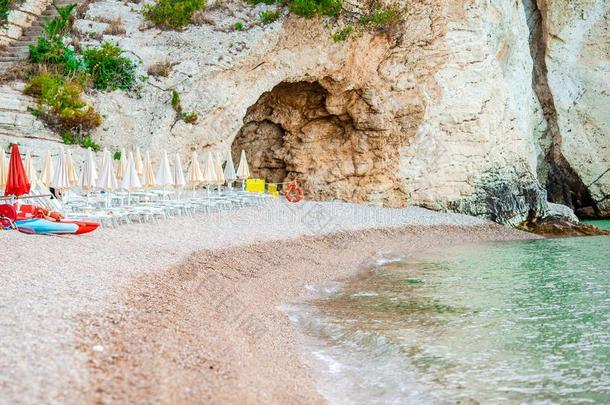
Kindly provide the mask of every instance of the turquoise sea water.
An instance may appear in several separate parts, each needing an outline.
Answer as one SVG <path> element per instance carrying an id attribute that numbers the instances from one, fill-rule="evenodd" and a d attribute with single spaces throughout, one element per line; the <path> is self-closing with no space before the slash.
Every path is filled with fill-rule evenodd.
<path id="1" fill-rule="evenodd" d="M 334 403 L 552 403 L 610 403 L 610 237 L 589 237 L 502 243 L 463 247 L 439 253 L 434 256 L 393 258 L 375 263 L 356 277 L 342 284 L 329 284 L 316 287 L 319 297 L 306 305 L 295 305 L 285 308 L 302 333 L 306 360 L 318 374 L 320 391 Z"/>
<path id="2" fill-rule="evenodd" d="M 607 219 L 603 220 L 589 220 L 583 221 L 584 223 L 591 224 L 603 229 L 610 230 L 610 219 Z"/>

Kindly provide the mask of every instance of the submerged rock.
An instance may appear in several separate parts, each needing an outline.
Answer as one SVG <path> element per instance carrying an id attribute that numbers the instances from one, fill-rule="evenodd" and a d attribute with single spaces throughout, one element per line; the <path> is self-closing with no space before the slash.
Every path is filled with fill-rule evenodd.
<path id="1" fill-rule="evenodd" d="M 601 229 L 592 225 L 571 221 L 561 216 L 554 215 L 543 218 L 533 218 L 524 222 L 518 226 L 519 229 L 545 236 L 593 236 L 610 235 L 610 231 Z"/>

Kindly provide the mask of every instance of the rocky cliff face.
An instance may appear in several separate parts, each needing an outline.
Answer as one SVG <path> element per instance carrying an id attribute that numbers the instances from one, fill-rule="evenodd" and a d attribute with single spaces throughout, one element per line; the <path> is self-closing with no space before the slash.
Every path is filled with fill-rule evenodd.
<path id="1" fill-rule="evenodd" d="M 546 171 L 541 177 L 545 180 L 551 200 L 568 205 L 584 215 L 597 215 L 606 217 L 610 215 L 610 79 L 610 1 L 538 0 L 533 12 L 539 15 L 539 22 L 535 23 L 541 56 L 535 57 L 541 70 L 537 82 L 537 91 L 545 107 L 549 128 L 546 138 L 549 145 L 545 161 Z"/>
<path id="2" fill-rule="evenodd" d="M 127 32 L 120 36 L 102 36 L 117 43 L 145 70 L 151 64 L 167 60 L 174 65 L 168 78 L 149 78 L 136 94 L 114 93 L 96 95 L 94 102 L 106 121 L 94 137 L 109 147 L 135 145 L 155 151 L 164 148 L 172 151 L 245 149 L 250 155 L 254 173 L 278 181 L 297 178 L 311 198 L 383 203 L 394 207 L 409 204 L 474 213 L 512 224 L 549 213 L 546 189 L 551 200 L 597 215 L 610 215 L 610 90 L 607 78 L 610 72 L 608 33 L 610 4 L 604 0 L 572 1 L 525 0 L 519 1 L 493 0 L 411 0 L 403 27 L 391 35 L 356 34 L 341 44 L 331 40 L 328 22 L 287 16 L 268 26 L 247 23 L 244 32 L 231 28 L 236 21 L 255 22 L 264 6 L 251 7 L 232 0 L 207 9 L 204 21 L 181 32 L 165 32 L 146 27 L 137 4 L 106 0 L 92 3 L 84 19 L 75 22 L 81 44 L 98 44 L 107 20 L 121 17 Z M 169 102 L 169 89 L 180 91 L 184 109 L 198 112 L 200 119 L 195 125 L 177 121 Z M 13 133 L 5 129 L 5 137 L 19 135 L 19 127 Z M 38 132 L 29 130 L 28 137 L 35 138 Z M 357 11 L 358 4 L 345 6 Z"/>

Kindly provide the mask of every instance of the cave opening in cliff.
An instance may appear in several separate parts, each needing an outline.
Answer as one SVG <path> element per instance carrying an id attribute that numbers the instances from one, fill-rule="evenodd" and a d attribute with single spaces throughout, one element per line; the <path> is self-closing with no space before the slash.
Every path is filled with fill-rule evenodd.
<path id="1" fill-rule="evenodd" d="M 269 182 L 279 183 L 296 180 L 303 190 L 306 198 L 318 200 L 339 200 L 357 202 L 373 202 L 391 206 L 403 206 L 407 200 L 402 181 L 398 176 L 399 150 L 390 132 L 375 127 L 366 120 L 375 114 L 357 89 L 335 90 L 327 83 L 301 81 L 297 82 L 281 82 L 270 91 L 261 95 L 257 102 L 248 108 L 243 124 L 232 145 L 233 156 L 236 160 L 243 149 L 247 153 L 253 177 L 262 178 Z"/>

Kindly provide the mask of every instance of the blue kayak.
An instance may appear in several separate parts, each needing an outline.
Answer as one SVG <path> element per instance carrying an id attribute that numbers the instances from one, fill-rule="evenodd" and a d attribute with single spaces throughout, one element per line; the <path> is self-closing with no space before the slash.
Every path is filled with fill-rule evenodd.
<path id="1" fill-rule="evenodd" d="M 79 226 L 75 223 L 70 223 L 54 222 L 39 218 L 35 218 L 31 219 L 14 221 L 18 230 L 24 233 L 33 234 L 73 234 L 77 233 Z"/>

